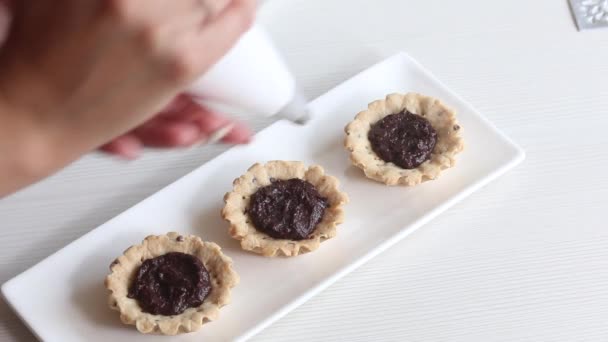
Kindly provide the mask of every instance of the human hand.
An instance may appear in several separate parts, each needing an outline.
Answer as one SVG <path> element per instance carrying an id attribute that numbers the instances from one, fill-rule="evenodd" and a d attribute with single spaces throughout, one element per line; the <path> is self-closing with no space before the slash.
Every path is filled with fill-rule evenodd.
<path id="1" fill-rule="evenodd" d="M 182 147 L 205 143 L 213 143 L 216 138 L 226 143 L 239 144 L 250 142 L 251 132 L 248 127 L 238 122 L 233 121 L 203 108 L 194 102 L 186 95 L 180 95 L 166 108 L 149 121 L 135 129 L 117 138 L 101 147 L 101 150 L 128 159 L 133 159 L 139 156 L 144 146 L 167 148 L 168 147 Z M 220 136 L 216 136 L 219 132 Z"/>
<path id="2" fill-rule="evenodd" d="M 0 166 L 0 197 L 49 175 L 86 153 L 102 146 L 104 150 L 128 157 L 136 156 L 139 145 L 182 146 L 197 142 L 208 136 L 211 128 L 228 122 L 182 98 L 173 104 L 186 103 L 183 107 L 167 107 L 186 87 L 225 54 L 252 22 L 255 0 L 63 0 L 49 1 L 27 0 L 0 0 L 0 7 L 8 3 L 12 15 L 9 33 L 0 51 Z M 235 142 L 246 140 L 246 131 L 239 124 L 225 140 Z"/>
<path id="3" fill-rule="evenodd" d="M 249 26 L 252 20 L 254 0 L 106 0 L 69 0 L 49 1 L 23 0 L 12 2 L 13 22 L 8 39 L 0 53 L 0 98 L 6 102 L 4 106 L 19 113 L 18 120 L 26 121 L 40 138 L 41 156 L 45 155 L 49 147 L 55 147 L 60 153 L 53 153 L 54 158 L 61 157 L 65 163 L 94 148 L 102 145 L 104 150 L 134 157 L 133 149 L 128 153 L 123 153 L 128 142 L 155 146 L 184 146 L 198 141 L 210 134 L 209 128 L 219 122 L 228 123 L 216 115 L 205 111 L 190 102 L 182 108 L 174 107 L 185 102 L 182 96 L 169 110 L 163 109 L 192 81 L 217 61 Z M 236 131 L 228 141 L 240 142 L 247 139 L 245 130 Z M 121 137 L 109 144 L 103 145 L 116 137 Z"/>

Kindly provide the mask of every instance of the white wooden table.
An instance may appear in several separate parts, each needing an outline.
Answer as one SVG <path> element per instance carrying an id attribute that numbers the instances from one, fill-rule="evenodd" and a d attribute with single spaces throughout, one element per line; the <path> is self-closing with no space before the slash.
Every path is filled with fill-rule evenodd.
<path id="1" fill-rule="evenodd" d="M 528 158 L 522 166 L 483 189 L 255 337 L 259 341 L 608 341 L 608 65 L 608 30 L 577 32 L 565 0 L 520 0 L 498 1 L 468 0 L 268 0 L 259 17 L 276 39 L 309 96 L 316 97 L 363 68 L 400 50 L 408 51 L 527 150 Z M 58 175 L 0 202 L 0 282 L 6 281 L 78 237 L 220 153 L 224 147 L 211 147 L 168 153 L 148 153 L 142 160 L 127 163 L 96 155 L 87 156 Z M 29 341 L 35 338 L 4 303 L 0 301 L 0 341 Z M 256 121 L 254 127 L 264 127 L 269 121 Z"/>

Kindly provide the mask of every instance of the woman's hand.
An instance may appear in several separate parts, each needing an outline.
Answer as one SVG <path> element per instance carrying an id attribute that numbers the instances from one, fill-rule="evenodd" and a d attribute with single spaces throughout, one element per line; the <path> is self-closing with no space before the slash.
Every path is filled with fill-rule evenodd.
<path id="1" fill-rule="evenodd" d="M 52 173 L 87 152 L 100 146 L 117 137 L 121 137 L 103 148 L 133 157 L 133 152 L 122 153 L 125 144 L 154 144 L 162 146 L 188 144 L 209 134 L 200 124 L 198 138 L 191 128 L 183 129 L 183 122 L 195 122 L 207 116 L 216 121 L 217 116 L 206 114 L 190 102 L 186 108 L 164 110 L 186 86 L 223 56 L 252 22 L 255 2 L 251 0 L 60 0 L 53 1 L 19 0 L 11 2 L 12 22 L 9 34 L 0 52 L 0 153 L 4 158 L 0 163 L 0 170 L 11 167 L 25 170 L 21 186 Z M 170 129 L 159 129 L 160 122 L 170 123 Z M 0 194 L 8 187 L 0 185 Z"/>
<path id="2" fill-rule="evenodd" d="M 142 125 L 102 146 L 101 150 L 130 160 L 138 157 L 144 146 L 167 148 L 172 147 L 183 147 L 210 142 L 215 139 L 218 133 L 223 134 L 217 138 L 226 143 L 241 144 L 249 142 L 252 134 L 248 127 L 240 123 L 228 119 L 199 106 L 186 95 L 180 95 L 160 113 Z"/>

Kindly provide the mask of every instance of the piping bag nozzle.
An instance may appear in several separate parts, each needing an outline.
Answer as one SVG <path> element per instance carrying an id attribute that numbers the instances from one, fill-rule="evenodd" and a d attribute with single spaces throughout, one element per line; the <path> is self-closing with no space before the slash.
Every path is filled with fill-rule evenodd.
<path id="1" fill-rule="evenodd" d="M 296 90 L 295 94 L 292 100 L 279 111 L 278 116 L 289 120 L 295 123 L 302 125 L 306 124 L 312 117 L 310 109 L 308 105 L 308 100 L 300 90 Z"/>

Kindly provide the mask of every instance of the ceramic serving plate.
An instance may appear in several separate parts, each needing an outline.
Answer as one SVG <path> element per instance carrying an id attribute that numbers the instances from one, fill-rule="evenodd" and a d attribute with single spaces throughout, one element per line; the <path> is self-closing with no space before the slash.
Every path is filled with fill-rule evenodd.
<path id="1" fill-rule="evenodd" d="M 304 127 L 281 120 L 258 134 L 250 146 L 233 148 L 72 243 L 2 286 L 2 293 L 13 308 L 40 339 L 51 341 L 167 341 L 161 336 L 140 335 L 133 327 L 121 324 L 117 313 L 106 306 L 107 294 L 103 284 L 110 262 L 131 245 L 140 243 L 145 236 L 173 231 L 196 235 L 219 244 L 233 260 L 242 282 L 233 290 L 233 303 L 223 308 L 217 321 L 207 324 L 198 332 L 176 337 L 176 341 L 217 341 L 246 340 L 346 274 L 406 236 L 454 204 L 515 166 L 524 159 L 524 152 L 472 108 L 406 54 L 398 54 L 372 67 L 313 101 L 310 106 L 316 117 Z M 348 193 L 351 201 L 346 208 L 346 221 L 339 227 L 337 237 L 323 243 L 318 251 L 294 258 L 270 259 L 241 251 L 238 243 L 229 237 L 226 224 L 220 217 L 223 195 L 231 189 L 232 181 L 254 163 L 277 159 L 302 161 L 322 165 L 328 173 L 341 179 L 341 189 Z M 361 171 L 350 165 L 347 152 L 343 148 L 344 126 L 371 101 L 382 98 L 389 93 L 411 91 L 436 97 L 457 110 L 466 146 L 455 167 L 444 172 L 439 179 L 412 188 L 388 187 L 365 178 Z"/>

